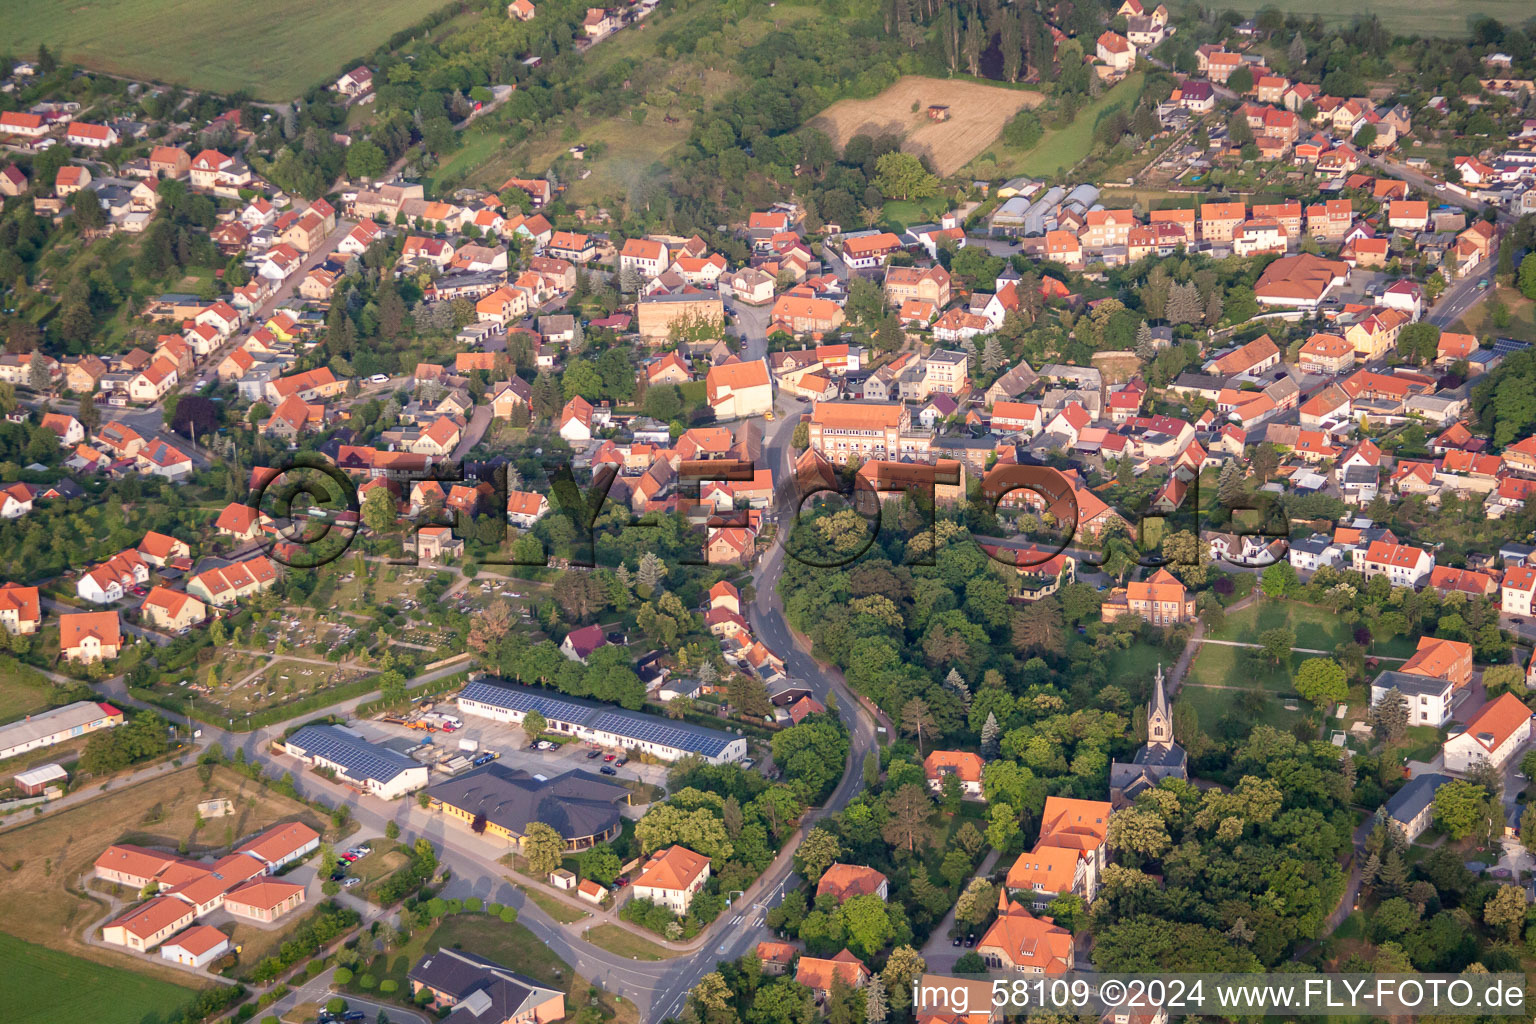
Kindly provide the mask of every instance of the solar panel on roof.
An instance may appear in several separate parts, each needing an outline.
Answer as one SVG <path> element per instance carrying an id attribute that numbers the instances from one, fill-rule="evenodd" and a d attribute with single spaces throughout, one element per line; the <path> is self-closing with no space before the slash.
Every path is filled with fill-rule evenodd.
<path id="1" fill-rule="evenodd" d="M 735 738 L 727 733 L 577 699 L 542 692 L 528 688 L 482 682 L 468 683 L 460 694 L 460 699 L 520 712 L 537 711 L 547 719 L 565 722 L 588 729 L 605 732 L 639 742 L 646 742 L 708 756 L 719 756 Z"/>
<path id="2" fill-rule="evenodd" d="M 303 750 L 306 756 L 322 758 L 339 766 L 352 778 L 365 779 L 387 782 L 407 770 L 418 766 L 414 761 L 393 751 L 373 745 L 360 738 L 351 736 L 331 726 L 304 726 L 289 739 L 288 743 Z"/>

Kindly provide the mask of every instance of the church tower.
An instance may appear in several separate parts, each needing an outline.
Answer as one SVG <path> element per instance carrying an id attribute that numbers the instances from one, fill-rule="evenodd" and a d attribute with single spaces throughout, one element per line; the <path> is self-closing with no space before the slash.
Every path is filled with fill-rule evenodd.
<path id="1" fill-rule="evenodd" d="M 1170 708 L 1166 695 L 1163 673 L 1159 662 L 1156 673 L 1154 693 L 1148 707 L 1147 730 L 1147 741 L 1149 746 L 1168 745 L 1174 744 L 1173 725 Z"/>

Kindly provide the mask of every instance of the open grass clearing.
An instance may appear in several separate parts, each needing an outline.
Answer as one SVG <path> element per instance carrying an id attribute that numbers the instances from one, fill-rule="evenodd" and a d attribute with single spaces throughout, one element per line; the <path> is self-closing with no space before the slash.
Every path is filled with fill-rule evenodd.
<path id="1" fill-rule="evenodd" d="M 1351 639 L 1353 627 L 1324 607 L 1287 600 L 1261 599 L 1245 609 L 1228 613 L 1221 631 L 1212 635 L 1211 639 L 1258 643 L 1263 632 L 1276 628 L 1290 628 L 1296 636 L 1294 647 L 1330 651 L 1338 645 Z M 1412 655 L 1416 642 L 1401 636 L 1388 640 L 1374 643 L 1367 654 L 1390 658 L 1406 658 Z"/>
<path id="2" fill-rule="evenodd" d="M 10 658 L 0 658 L 0 723 L 7 723 L 48 708 L 53 701 L 53 684 L 39 672 Z"/>
<path id="3" fill-rule="evenodd" d="M 533 903 L 548 916 L 561 924 L 570 924 L 588 918 L 591 914 L 571 906 L 563 900 L 541 890 L 534 884 L 520 884 L 518 886 Z"/>
<path id="4" fill-rule="evenodd" d="M 270 0 L 261 4 L 229 4 L 213 0 L 97 0 L 85 5 L 63 5 L 42 0 L 16 0 L 6 5 L 5 21 L 10 53 L 31 54 L 44 42 L 60 57 L 109 73 L 224 92 L 248 90 L 260 99 L 286 102 L 317 83 L 336 77 L 395 33 L 421 20 L 430 9 L 409 0 L 373 0 L 362 17 L 358 9 L 347 4 L 319 5 L 303 0 Z"/>
<path id="5" fill-rule="evenodd" d="M 92 1024 L 137 1024 L 165 1020 L 192 998 L 193 990 L 182 985 L 90 961 L 0 934 L 0 956 L 6 964 L 6 1020 L 12 1024 L 53 1024 L 60 1021 L 88 1021 Z"/>
<path id="6" fill-rule="evenodd" d="M 582 937 L 587 941 L 608 951 L 634 960 L 657 961 L 673 958 L 680 954 L 634 934 L 626 929 L 613 924 L 602 924 L 585 931 Z"/>
<path id="7" fill-rule="evenodd" d="M 1480 338 L 1491 335 L 1536 343 L 1536 305 L 1511 286 L 1498 286 L 1494 294 L 1467 310 L 1456 326 L 1457 331 L 1474 334 Z M 1495 319 L 1495 304 L 1503 305 L 1505 312 L 1504 327 Z"/>
<path id="8" fill-rule="evenodd" d="M 1128 114 L 1133 111 L 1143 88 L 1145 75 L 1139 72 L 1132 74 L 1077 113 L 1070 125 L 1057 130 L 1046 130 L 1038 143 L 1027 150 L 1016 149 L 1000 143 L 989 148 L 971 163 L 968 175 L 992 178 L 1022 175 L 1044 178 L 1057 178 L 1087 157 L 1093 146 L 1094 130 L 1101 119 L 1117 106 Z"/>
<path id="9" fill-rule="evenodd" d="M 871 99 L 842 99 L 811 120 L 811 125 L 827 133 L 837 147 L 842 148 L 852 136 L 861 134 L 873 137 L 890 134 L 903 137 L 902 150 L 929 158 L 938 174 L 945 177 L 956 173 L 997 138 L 1004 124 L 1020 110 L 1040 105 L 1045 99 L 1041 93 L 964 79 L 941 79 L 907 75 Z M 927 107 L 938 104 L 949 107 L 949 119 L 937 122 L 928 116 Z"/>

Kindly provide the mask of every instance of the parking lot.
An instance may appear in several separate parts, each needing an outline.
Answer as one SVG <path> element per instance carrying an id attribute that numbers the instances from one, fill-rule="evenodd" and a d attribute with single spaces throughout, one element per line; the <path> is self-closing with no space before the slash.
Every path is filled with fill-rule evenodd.
<path id="1" fill-rule="evenodd" d="M 501 764 L 551 778 L 560 773 L 578 769 L 598 774 L 603 765 L 615 766 L 615 780 L 639 781 L 662 787 L 666 785 L 667 766 L 660 764 L 645 764 L 633 759 L 620 768 L 600 757 L 590 759 L 587 755 L 597 748 L 580 743 L 569 743 L 548 752 L 528 748 L 526 736 L 520 728 L 471 716 L 459 715 L 464 723 L 462 728 L 453 732 L 430 733 L 376 720 L 363 721 L 351 724 L 371 739 L 392 741 L 391 746 L 398 746 L 401 739 L 413 744 L 430 740 L 434 745 L 457 752 L 460 739 L 476 740 L 480 752 L 493 751 L 499 754 Z M 433 772 L 433 784 L 447 777 L 441 773 Z M 439 709 L 453 715 L 458 713 L 444 705 Z M 603 750 L 608 753 L 623 757 L 623 751 Z"/>

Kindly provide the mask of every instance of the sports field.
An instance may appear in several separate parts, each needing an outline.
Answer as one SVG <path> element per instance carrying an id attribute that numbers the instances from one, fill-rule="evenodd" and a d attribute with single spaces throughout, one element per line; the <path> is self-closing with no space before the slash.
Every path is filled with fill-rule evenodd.
<path id="1" fill-rule="evenodd" d="M 1512 27 L 1531 17 L 1532 9 L 1528 0 L 1425 0 L 1410 4 L 1395 3 L 1388 0 L 1361 0 L 1348 4 L 1340 4 L 1332 0 L 1225 0 L 1219 7 L 1250 15 L 1265 7 L 1273 6 L 1285 13 L 1308 18 L 1317 14 L 1330 24 L 1347 24 L 1357 16 L 1375 14 L 1390 31 L 1433 36 L 1466 36 L 1470 20 L 1480 15 L 1490 16 Z M 1184 12 L 1175 12 L 1175 20 Z"/>
<path id="2" fill-rule="evenodd" d="M 59 1021 L 88 1021 L 92 1024 L 137 1024 L 168 1019 L 192 999 L 192 990 L 164 981 L 61 953 L 0 933 L 0 958 L 6 965 L 6 995 L 5 1018 L 10 1024 L 52 1024 Z"/>
<path id="3" fill-rule="evenodd" d="M 261 3 L 228 3 L 217 0 L 89 0 L 73 5 L 45 0 L 7 0 L 4 18 L 9 53 L 29 57 L 44 43 L 58 56 L 107 73 L 222 92 L 248 90 L 260 100 L 290 101 L 315 84 L 334 78 L 397 32 L 419 21 L 439 6 L 401 0 L 374 0 L 326 4 L 303 0 L 265 0 Z"/>

